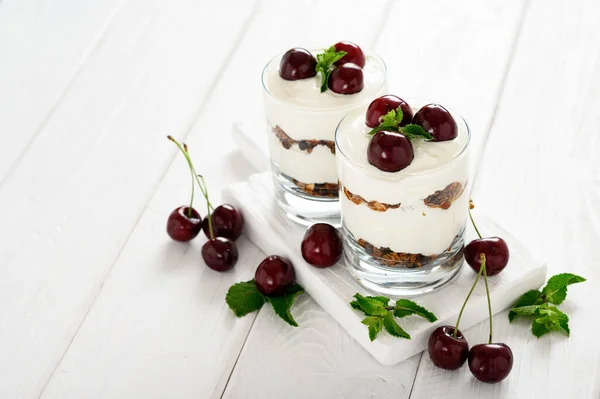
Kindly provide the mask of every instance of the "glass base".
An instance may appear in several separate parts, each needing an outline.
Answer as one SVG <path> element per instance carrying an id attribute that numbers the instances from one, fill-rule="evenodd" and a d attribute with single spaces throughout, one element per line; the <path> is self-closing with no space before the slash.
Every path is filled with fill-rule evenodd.
<path id="1" fill-rule="evenodd" d="M 371 291 L 388 296 L 399 297 L 413 296 L 425 294 L 441 288 L 453 280 L 458 274 L 463 263 L 463 242 L 464 228 L 455 238 L 449 249 L 433 259 L 425 260 L 420 267 L 390 266 L 383 263 L 390 261 L 370 255 L 363 246 L 359 245 L 350 232 L 344 227 L 344 237 L 345 243 L 344 254 L 346 266 L 349 272 L 359 284 Z"/>
<path id="2" fill-rule="evenodd" d="M 272 164 L 272 170 L 274 182 L 275 198 L 277 203 L 286 216 L 297 223 L 307 226 L 317 223 L 328 223 L 337 228 L 341 227 L 340 210 L 340 205 L 336 191 L 335 196 L 317 196 L 311 195 L 303 190 L 289 177 L 280 172 L 276 166 Z"/>

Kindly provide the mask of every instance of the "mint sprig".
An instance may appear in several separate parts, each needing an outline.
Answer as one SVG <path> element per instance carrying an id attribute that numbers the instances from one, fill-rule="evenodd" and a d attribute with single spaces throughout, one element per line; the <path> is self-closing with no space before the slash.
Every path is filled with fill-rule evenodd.
<path id="1" fill-rule="evenodd" d="M 532 318 L 532 333 L 538 338 L 552 331 L 560 331 L 570 337 L 569 320 L 568 316 L 555 305 L 560 305 L 566 298 L 568 285 L 587 281 L 583 277 L 568 273 L 563 273 L 554 276 L 549 279 L 546 285 L 541 291 L 537 290 L 531 290 L 526 292 L 518 299 L 509 312 L 508 316 L 510 323 L 519 316 L 523 316 Z"/>
<path id="2" fill-rule="evenodd" d="M 226 295 L 226 302 L 237 317 L 242 317 L 250 313 L 258 310 L 267 302 L 271 303 L 275 313 L 290 325 L 297 327 L 298 325 L 291 315 L 291 308 L 296 298 L 305 291 L 299 284 L 294 284 L 288 288 L 284 294 L 280 296 L 266 296 L 257 290 L 254 280 L 237 283 L 231 286 Z"/>
<path id="3" fill-rule="evenodd" d="M 400 127 L 403 117 L 403 111 L 399 108 L 395 110 L 391 110 L 383 116 L 379 125 L 371 130 L 368 134 L 371 136 L 380 131 L 384 130 L 400 132 L 410 140 L 421 139 L 428 141 L 434 140 L 430 133 L 424 130 L 422 126 L 415 124 L 408 124 L 402 127 Z"/>
<path id="4" fill-rule="evenodd" d="M 321 73 L 322 78 L 320 91 L 323 93 L 328 89 L 328 81 L 331 74 L 333 68 L 333 64 L 338 61 L 348 53 L 344 51 L 336 51 L 335 46 L 331 46 L 322 53 L 317 54 L 317 64 L 315 68 L 316 71 Z"/>
<path id="5" fill-rule="evenodd" d="M 363 296 L 358 293 L 354 295 L 354 300 L 350 302 L 350 306 L 357 310 L 362 311 L 367 317 L 361 322 L 368 326 L 369 336 L 371 341 L 375 340 L 378 334 L 384 329 L 392 336 L 407 339 L 411 339 L 410 335 L 399 325 L 395 318 L 401 318 L 412 315 L 418 315 L 433 323 L 438 318 L 431 312 L 414 302 L 407 299 L 399 299 L 395 304 L 390 305 L 391 299 L 383 296 Z"/>

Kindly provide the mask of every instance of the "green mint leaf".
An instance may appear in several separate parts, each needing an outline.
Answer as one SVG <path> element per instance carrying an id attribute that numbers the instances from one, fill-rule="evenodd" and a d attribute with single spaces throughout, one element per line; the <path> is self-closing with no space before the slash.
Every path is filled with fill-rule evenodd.
<path id="1" fill-rule="evenodd" d="M 386 315 L 383 320 L 383 325 L 388 333 L 393 336 L 407 339 L 411 339 L 410 335 L 404 330 L 399 326 L 394 317 L 393 311 L 389 311 Z"/>
<path id="2" fill-rule="evenodd" d="M 382 329 L 383 325 L 383 322 L 382 317 L 378 316 L 369 316 L 362 320 L 362 324 L 364 324 L 368 326 L 369 335 L 370 341 L 374 341 L 378 334 Z"/>
<path id="3" fill-rule="evenodd" d="M 358 293 L 354 297 L 360 309 L 366 314 L 370 316 L 384 316 L 387 314 L 386 305 L 384 305 L 380 299 L 375 299 L 379 297 L 365 297 Z"/>
<path id="4" fill-rule="evenodd" d="M 570 331 L 568 325 L 569 320 L 567 315 L 561 311 L 555 306 L 550 306 L 546 304 L 538 309 L 539 316 L 535 321 L 541 324 L 544 324 L 546 328 L 552 331 L 563 331 L 568 336 L 570 335 Z"/>
<path id="5" fill-rule="evenodd" d="M 354 300 L 350 302 L 350 306 L 355 309 L 357 310 L 361 310 L 362 312 L 362 310 L 359 303 L 357 302 L 359 301 Z"/>
<path id="6" fill-rule="evenodd" d="M 543 288 L 542 293 L 545 297 L 546 301 L 555 304 L 561 304 L 565 300 L 567 293 L 567 286 L 573 284 L 586 281 L 586 279 L 582 277 L 572 274 L 568 273 L 564 273 L 553 276 L 549 279 L 545 287 Z"/>
<path id="7" fill-rule="evenodd" d="M 246 282 L 242 282 L 232 285 L 229 289 L 226 295 L 226 303 L 238 318 L 260 309 L 267 299 L 256 287 L 254 280 L 251 280 Z"/>
<path id="8" fill-rule="evenodd" d="M 538 338 L 550 332 L 550 330 L 543 324 L 537 322 L 537 320 L 533 320 L 535 321 L 532 324 L 532 333 Z"/>
<path id="9" fill-rule="evenodd" d="M 528 306 L 523 306 L 515 308 L 512 308 L 510 312 L 514 314 L 513 319 L 510 319 L 510 313 L 509 316 L 510 321 L 514 320 L 515 317 L 520 316 L 532 316 L 540 313 L 537 311 L 543 306 L 541 305 L 530 305 Z"/>
<path id="10" fill-rule="evenodd" d="M 406 299 L 401 299 L 397 301 L 394 310 L 394 316 L 401 318 L 411 315 L 417 315 L 422 317 L 426 319 L 431 322 L 437 321 L 437 318 L 434 314 L 423 307 L 410 300 Z"/>
<path id="11" fill-rule="evenodd" d="M 379 125 L 371 130 L 367 135 L 374 135 L 376 132 L 384 130 L 398 131 L 398 127 L 402 121 L 403 115 L 403 111 L 399 108 L 396 110 L 391 110 L 383 116 L 381 121 Z"/>
<path id="12" fill-rule="evenodd" d="M 420 125 L 414 124 L 408 124 L 400 129 L 400 133 L 406 136 L 409 140 L 422 139 L 429 141 L 433 140 L 433 136 L 428 132 L 423 129 Z"/>
<path id="13" fill-rule="evenodd" d="M 525 293 L 517 300 L 508 314 L 509 322 L 512 322 L 520 313 L 514 311 L 514 308 L 524 307 L 533 305 L 542 304 L 541 296 L 541 292 L 537 290 L 530 290 Z"/>
<path id="14" fill-rule="evenodd" d="M 303 288 L 297 284 L 295 284 L 290 287 L 287 290 L 283 295 L 279 296 L 267 297 L 267 299 L 271 304 L 276 314 L 289 324 L 296 327 L 298 326 L 297 322 L 293 318 L 290 311 L 293 304 L 297 296 L 304 292 Z"/>
<path id="15" fill-rule="evenodd" d="M 376 300 L 380 302 L 385 306 L 389 306 L 388 305 L 390 301 L 390 298 L 382 296 L 368 296 L 365 298 Z"/>
<path id="16" fill-rule="evenodd" d="M 321 92 L 325 92 L 327 90 L 329 77 L 331 73 L 333 64 L 338 61 L 347 54 L 347 52 L 341 51 L 336 51 L 335 46 L 331 46 L 322 53 L 317 54 L 317 64 L 315 68 L 316 71 L 321 73 L 322 78 L 321 85 Z"/>

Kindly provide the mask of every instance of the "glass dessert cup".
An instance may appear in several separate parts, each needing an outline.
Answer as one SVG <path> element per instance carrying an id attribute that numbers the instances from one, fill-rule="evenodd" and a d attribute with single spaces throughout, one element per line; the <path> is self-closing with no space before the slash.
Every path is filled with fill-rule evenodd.
<path id="1" fill-rule="evenodd" d="M 320 222 L 340 226 L 339 188 L 336 165 L 335 130 L 340 120 L 349 112 L 356 108 L 368 105 L 372 99 L 387 91 L 387 80 L 385 63 L 379 56 L 367 54 L 365 69 L 365 87 L 360 93 L 347 95 L 334 93 L 330 90 L 320 94 L 321 75 L 295 81 L 286 81 L 279 77 L 278 71 L 281 55 L 274 58 L 267 64 L 262 73 L 263 94 L 271 167 L 275 189 L 275 199 L 281 209 L 289 218 L 303 225 L 310 225 Z"/>
<path id="2" fill-rule="evenodd" d="M 394 296 L 407 296 L 423 294 L 439 288 L 451 281 L 458 273 L 463 262 L 463 239 L 468 213 L 469 189 L 468 185 L 469 171 L 468 149 L 470 138 L 469 126 L 460 116 L 451 111 L 459 132 L 457 139 L 441 142 L 413 141 L 414 161 L 405 169 L 392 173 L 379 170 L 368 162 L 366 149 L 370 138 L 365 134 L 371 130 L 364 123 L 366 107 L 350 112 L 340 123 L 336 131 L 336 144 L 342 224 L 345 245 L 344 254 L 348 271 L 365 288 L 382 294 Z M 425 102 L 406 98 L 415 113 Z"/>

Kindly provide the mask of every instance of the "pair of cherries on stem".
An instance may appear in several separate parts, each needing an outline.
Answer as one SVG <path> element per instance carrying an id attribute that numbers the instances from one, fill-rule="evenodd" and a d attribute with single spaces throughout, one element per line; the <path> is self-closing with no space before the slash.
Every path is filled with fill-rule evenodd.
<path id="1" fill-rule="evenodd" d="M 364 78 L 362 69 L 365 65 L 366 60 L 362 49 L 357 45 L 351 42 L 345 41 L 337 43 L 333 46 L 336 52 L 345 52 L 346 54 L 340 59 L 333 63 L 334 67 L 327 81 L 327 87 L 334 92 L 340 94 L 353 94 L 361 91 L 364 86 Z M 303 48 L 292 48 L 285 53 L 281 59 L 279 71 L 280 77 L 286 80 L 291 81 L 309 78 L 316 76 L 317 72 L 317 59 L 307 50 Z"/>
<path id="2" fill-rule="evenodd" d="M 449 370 L 459 369 L 468 360 L 470 372 L 479 380 L 488 383 L 496 383 L 505 379 L 510 373 L 513 363 L 513 355 L 509 346 L 503 343 L 492 343 L 492 336 L 493 329 L 491 303 L 487 277 L 500 273 L 507 266 L 509 255 L 508 248 L 503 239 L 496 237 L 482 238 L 469 210 L 469 214 L 479 238 L 466 245 L 465 256 L 467 262 L 478 274 L 460 310 L 455 326 L 442 326 L 433 331 L 429 338 L 428 345 L 429 356 L 434 364 L 438 367 Z M 470 348 L 466 339 L 458 328 L 464 309 L 482 274 L 484 278 L 489 314 L 489 343 L 476 345 Z"/>
<path id="3" fill-rule="evenodd" d="M 172 239 L 183 242 L 190 241 L 198 235 L 201 229 L 209 239 L 202 247 L 201 254 L 207 266 L 218 271 L 225 271 L 231 269 L 238 260 L 238 250 L 234 241 L 241 235 L 244 222 L 243 217 L 239 211 L 232 206 L 226 204 L 213 208 L 208 196 L 208 190 L 203 177 L 197 174 L 190 158 L 187 146 L 178 142 L 172 137 L 168 136 L 169 140 L 175 143 L 184 156 L 189 166 L 192 178 L 192 185 L 190 206 L 181 206 L 172 211 L 168 218 L 167 225 L 167 232 Z M 198 185 L 207 202 L 207 217 L 203 220 L 200 215 L 193 207 L 193 203 L 196 183 Z"/>

